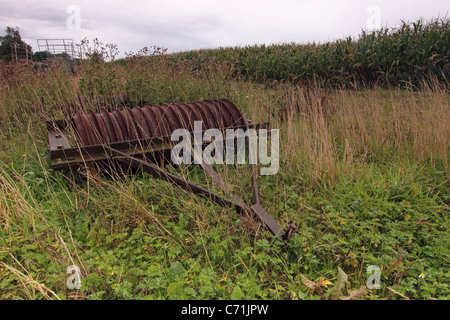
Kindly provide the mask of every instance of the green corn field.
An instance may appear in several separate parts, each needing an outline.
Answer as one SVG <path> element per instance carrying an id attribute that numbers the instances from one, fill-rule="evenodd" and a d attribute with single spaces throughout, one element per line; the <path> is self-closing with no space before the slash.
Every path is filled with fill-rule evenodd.
<path id="1" fill-rule="evenodd" d="M 380 30 L 369 32 L 362 31 L 358 38 L 350 37 L 330 43 L 301 45 L 297 44 L 263 45 L 184 52 L 172 55 L 175 60 L 189 60 L 195 69 L 206 68 L 211 62 L 228 62 L 234 69 L 235 75 L 260 82 L 270 81 L 319 84 L 327 87 L 356 89 L 361 88 L 396 86 L 419 88 L 426 83 L 437 81 L 448 84 L 450 68 L 449 60 L 450 54 L 450 25 L 448 19 L 437 19 L 427 23 L 420 20 L 414 23 L 403 22 L 399 28 L 384 28 Z"/>

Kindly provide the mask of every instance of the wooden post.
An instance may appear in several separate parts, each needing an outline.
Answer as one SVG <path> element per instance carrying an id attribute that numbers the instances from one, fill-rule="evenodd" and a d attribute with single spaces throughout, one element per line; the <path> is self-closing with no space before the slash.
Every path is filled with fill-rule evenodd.
<path id="1" fill-rule="evenodd" d="M 17 63 L 18 63 L 17 48 L 17 43 L 14 43 L 15 53 L 16 64 Z"/>

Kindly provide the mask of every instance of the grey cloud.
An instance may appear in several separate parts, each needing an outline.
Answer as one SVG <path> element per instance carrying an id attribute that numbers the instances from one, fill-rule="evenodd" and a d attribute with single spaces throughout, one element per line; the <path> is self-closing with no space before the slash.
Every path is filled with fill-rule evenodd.
<path id="1" fill-rule="evenodd" d="M 36 42 L 36 38 L 72 38 L 77 42 L 84 38 L 97 38 L 104 42 L 117 44 L 121 52 L 138 51 L 141 47 L 153 45 L 164 46 L 171 51 L 177 51 L 198 48 L 241 45 L 260 43 L 301 42 L 322 42 L 357 34 L 364 28 L 368 17 L 366 10 L 372 4 L 380 7 L 382 24 L 390 26 L 400 22 L 400 19 L 415 20 L 421 17 L 429 19 L 438 15 L 444 16 L 450 10 L 447 1 L 435 0 L 425 2 L 417 0 L 405 1 L 377 0 L 308 0 L 304 1 L 290 0 L 271 1 L 267 0 L 201 0 L 129 1 L 47 0 L 38 2 L 29 0 L 16 1 L 2 0 L 0 4 L 0 29 L 9 26 L 19 26 L 24 39 L 28 39 L 33 46 Z M 81 30 L 72 30 L 66 27 L 66 21 L 69 16 L 66 10 L 69 5 L 79 5 L 81 17 Z"/>

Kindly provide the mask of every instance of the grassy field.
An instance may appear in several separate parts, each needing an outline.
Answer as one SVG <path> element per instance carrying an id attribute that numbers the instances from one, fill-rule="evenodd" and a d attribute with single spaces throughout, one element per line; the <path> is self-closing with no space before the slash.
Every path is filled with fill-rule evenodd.
<path id="1" fill-rule="evenodd" d="M 449 148 L 450 98 L 447 88 L 438 82 L 425 82 L 420 90 L 370 88 L 357 91 L 309 86 L 288 82 L 252 82 L 235 76 L 235 69 L 225 62 L 210 63 L 208 68 L 193 68 L 190 61 L 156 53 L 151 57 L 135 56 L 112 63 L 83 62 L 73 75 L 62 66 L 36 71 L 29 66 L 1 65 L 0 91 L 0 298 L 5 299 L 388 299 L 446 299 L 450 297 L 449 276 Z M 283 227 L 295 220 L 298 230 L 287 245 L 282 245 L 257 223 L 235 212 L 146 175 L 107 178 L 100 176 L 94 168 L 82 168 L 76 172 L 52 170 L 48 160 L 45 120 L 68 119 L 75 109 L 66 105 L 80 93 L 106 97 L 125 92 L 133 100 L 156 104 L 228 97 L 253 121 L 270 121 L 273 128 L 280 129 L 280 169 L 277 175 L 259 177 L 261 203 Z M 251 202 L 250 170 L 245 166 L 217 166 L 232 188 Z M 170 170 L 206 187 L 217 190 L 198 167 Z M 69 290 L 66 284 L 69 265 L 78 265 L 81 271 L 81 290 Z M 381 271 L 379 289 L 366 288 L 369 266 L 378 266 Z M 96 109 L 94 103 L 85 109 Z"/>

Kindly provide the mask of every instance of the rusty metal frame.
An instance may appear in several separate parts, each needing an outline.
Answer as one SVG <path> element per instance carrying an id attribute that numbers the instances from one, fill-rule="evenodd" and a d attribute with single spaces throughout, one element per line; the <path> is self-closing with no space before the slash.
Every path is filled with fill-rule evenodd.
<path id="1" fill-rule="evenodd" d="M 69 140 L 70 122 L 62 120 L 46 121 L 48 137 L 49 151 L 53 170 L 61 170 L 69 167 L 109 159 L 105 152 L 105 144 L 97 144 L 85 146 L 77 144 L 77 146 L 71 146 Z M 153 152 L 161 152 L 173 149 L 173 143 L 170 136 L 157 137 L 142 139 L 136 139 L 127 141 L 108 143 L 110 147 L 123 152 L 129 155 L 145 154 Z M 236 126 L 220 130 L 223 134 L 226 129 L 245 129 L 249 127 L 257 130 L 262 129 L 268 129 L 271 125 L 268 122 L 264 123 L 260 123 Z"/>
<path id="2" fill-rule="evenodd" d="M 170 150 L 174 147 L 170 135 L 144 137 L 144 130 L 141 136 L 136 128 L 135 134 L 130 134 L 134 139 L 119 142 L 105 141 L 98 143 L 101 139 L 94 139 L 92 131 L 82 138 L 90 145 L 84 145 L 77 142 L 75 146 L 71 146 L 68 135 L 74 121 L 53 120 L 47 122 L 49 149 L 52 168 L 56 170 L 66 169 L 71 167 L 84 165 L 101 161 L 116 160 L 128 166 L 138 170 L 143 170 L 156 177 L 176 185 L 192 193 L 206 197 L 223 206 L 231 206 L 241 213 L 245 212 L 256 218 L 275 236 L 282 241 L 288 241 L 297 227 L 295 223 L 288 225 L 285 231 L 261 205 L 259 197 L 255 167 L 252 163 L 252 189 L 254 197 L 254 205 L 247 205 L 241 197 L 232 192 L 218 173 L 197 154 L 193 144 L 192 153 L 196 161 L 222 190 L 226 196 L 222 196 L 177 176 L 169 172 L 162 167 L 138 157 L 149 154 L 162 153 Z M 223 124 L 217 129 L 223 132 L 227 129 L 269 129 L 270 123 L 255 123 L 242 117 L 238 124 L 229 122 Z M 102 130 L 103 138 L 107 135 L 106 130 L 109 130 L 109 137 L 113 137 L 112 122 L 108 122 L 106 113 L 100 115 L 103 119 L 105 125 Z M 219 117 L 210 114 L 208 121 L 212 120 L 209 125 L 214 126 L 219 124 Z M 125 111 L 136 120 L 139 115 L 136 110 L 129 109 Z M 98 114 L 90 113 L 90 121 L 97 121 Z M 149 110 L 143 110 L 141 117 L 150 117 Z M 178 124 L 171 122 L 172 129 L 181 124 L 179 120 Z M 157 130 L 161 133 L 168 133 L 167 128 Z M 189 106 L 182 106 L 182 112 L 187 112 Z M 148 134 L 151 130 L 142 126 Z M 118 138 L 118 129 L 114 135 Z M 173 119 L 181 119 L 181 117 L 174 117 Z M 85 121 L 80 118 L 76 121 Z M 200 112 L 207 112 L 207 109 Z"/>

